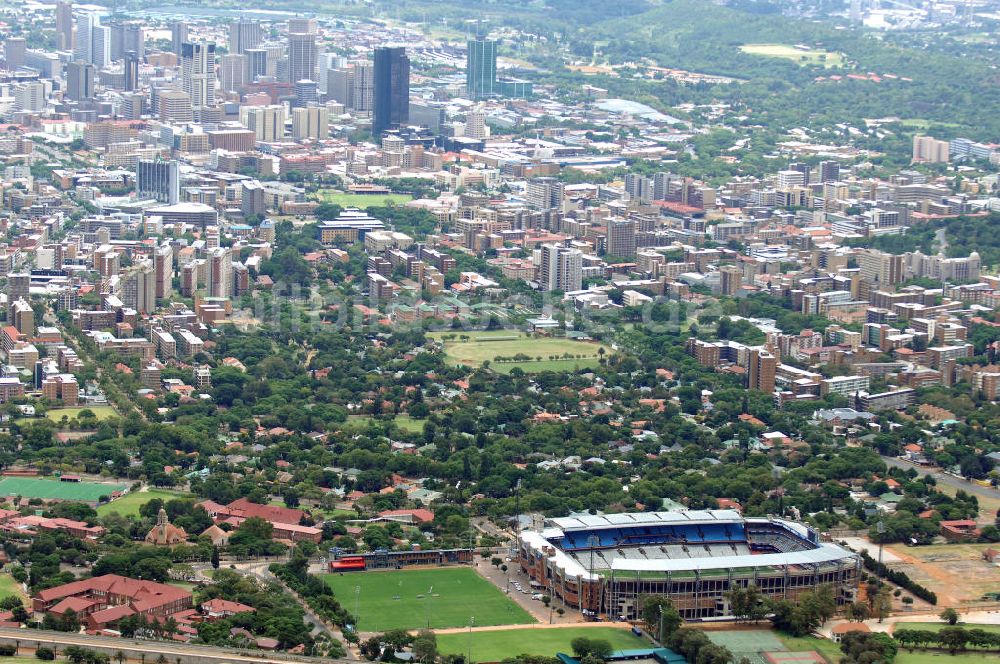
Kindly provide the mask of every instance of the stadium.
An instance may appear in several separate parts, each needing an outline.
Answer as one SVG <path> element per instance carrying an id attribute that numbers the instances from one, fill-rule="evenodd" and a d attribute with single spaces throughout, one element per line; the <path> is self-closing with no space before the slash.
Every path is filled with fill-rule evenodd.
<path id="1" fill-rule="evenodd" d="M 533 586 L 545 588 L 555 601 L 589 615 L 605 615 L 613 619 L 636 620 L 641 595 L 667 594 L 686 620 L 724 619 L 732 615 L 726 595 L 730 588 L 754 584 L 768 597 L 796 600 L 798 596 L 823 584 L 832 584 L 839 603 L 854 601 L 860 576 L 861 560 L 856 554 L 832 543 L 821 543 L 816 532 L 801 524 L 777 518 L 746 518 L 732 510 L 711 510 L 575 516 L 548 520 L 540 531 L 522 531 L 519 540 L 521 569 L 531 578 Z"/>

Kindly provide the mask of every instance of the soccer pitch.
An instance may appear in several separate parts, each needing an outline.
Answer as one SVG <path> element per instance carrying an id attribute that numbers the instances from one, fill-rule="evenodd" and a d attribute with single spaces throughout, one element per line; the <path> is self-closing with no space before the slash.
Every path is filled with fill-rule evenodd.
<path id="1" fill-rule="evenodd" d="M 515 655 L 524 654 L 548 657 L 554 657 L 557 652 L 572 653 L 571 640 L 581 637 L 608 641 L 615 650 L 646 648 L 651 646 L 650 642 L 633 634 L 629 630 L 611 627 L 574 627 L 570 626 L 548 629 L 519 629 L 439 634 L 437 638 L 439 652 L 446 654 L 471 654 L 473 661 L 500 661 Z"/>
<path id="2" fill-rule="evenodd" d="M 535 622 L 532 616 L 469 567 L 360 572 L 324 575 L 324 579 L 333 590 L 339 602 L 350 612 L 359 614 L 357 629 L 364 632 L 382 632 L 393 629 L 449 628 L 469 625 L 472 619 L 477 626 L 526 624 Z"/>
<path id="3" fill-rule="evenodd" d="M 88 502 L 95 502 L 102 496 L 110 496 L 113 492 L 123 490 L 128 486 L 124 484 L 110 484 L 90 482 L 64 482 L 52 479 L 17 477 L 4 477 L 0 482 L 0 497 L 15 496 L 53 500 L 74 500 Z"/>

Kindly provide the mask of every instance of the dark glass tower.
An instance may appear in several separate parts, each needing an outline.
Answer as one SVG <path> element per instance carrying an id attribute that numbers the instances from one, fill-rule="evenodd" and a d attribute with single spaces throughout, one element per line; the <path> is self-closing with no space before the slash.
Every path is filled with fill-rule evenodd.
<path id="1" fill-rule="evenodd" d="M 374 50 L 374 98 L 373 133 L 378 135 L 387 129 L 405 124 L 409 118 L 409 80 L 410 64 L 404 47 L 381 47 Z"/>
<path id="2" fill-rule="evenodd" d="M 468 95 L 474 99 L 483 99 L 497 95 L 497 70 L 496 41 L 479 36 L 475 39 L 470 39 L 467 44 L 466 86 Z"/>

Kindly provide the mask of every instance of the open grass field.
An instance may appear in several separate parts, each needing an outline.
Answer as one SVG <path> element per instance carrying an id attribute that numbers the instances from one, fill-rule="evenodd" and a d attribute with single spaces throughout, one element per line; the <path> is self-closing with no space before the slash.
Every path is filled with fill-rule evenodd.
<path id="1" fill-rule="evenodd" d="M 788 651 L 793 652 L 815 651 L 819 653 L 831 664 L 837 664 L 843 655 L 838 644 L 829 639 L 812 636 L 802 637 L 795 637 L 781 633 L 776 633 L 782 643 Z"/>
<path id="2" fill-rule="evenodd" d="M 536 622 L 528 613 L 469 567 L 362 572 L 324 575 L 324 579 L 333 590 L 339 601 L 351 612 L 355 612 L 355 588 L 361 589 L 357 598 L 358 630 L 362 632 L 382 632 L 392 629 L 442 628 L 468 626 L 471 617 L 475 617 L 475 624 L 480 626 L 525 624 Z"/>
<path id="3" fill-rule="evenodd" d="M 949 626 L 944 622 L 918 623 L 907 623 L 901 622 L 894 625 L 894 631 L 905 629 L 919 630 L 937 632 Z M 1000 625 L 978 624 L 958 622 L 957 626 L 967 629 L 980 629 L 992 633 L 1000 633 Z"/>
<path id="4" fill-rule="evenodd" d="M 15 596 L 26 600 L 27 598 L 21 587 L 9 574 L 4 573 L 0 575 L 0 599 L 4 599 L 11 596 Z"/>
<path id="5" fill-rule="evenodd" d="M 963 603 L 980 600 L 986 592 L 995 592 L 1000 586 L 1000 568 L 983 560 L 982 554 L 991 544 L 947 544 L 911 547 L 896 544 L 885 547 L 900 560 L 891 564 L 892 568 L 904 572 L 915 581 L 927 587 L 938 595 L 940 605 L 961 608 Z"/>
<path id="6" fill-rule="evenodd" d="M 596 343 L 553 337 L 533 337 L 516 330 L 499 330 L 495 331 L 459 333 L 435 333 L 433 337 L 443 342 L 446 355 L 457 364 L 477 367 L 490 360 L 492 369 L 506 374 L 516 366 L 527 372 L 538 372 L 546 370 L 571 370 L 575 367 L 595 367 L 600 359 L 599 349 L 603 348 L 606 355 L 611 353 L 609 348 Z M 511 357 L 523 354 L 535 359 L 515 362 L 496 362 L 497 357 Z M 563 358 L 565 354 L 584 357 Z M 443 339 L 453 334 L 458 334 L 455 338 Z"/>
<path id="7" fill-rule="evenodd" d="M 617 650 L 651 647 L 651 643 L 632 634 L 629 630 L 610 627 L 562 627 L 549 629 L 522 629 L 440 634 L 437 637 L 439 651 L 444 654 L 468 654 L 471 645 L 472 661 L 500 661 L 518 654 L 525 654 L 552 657 L 556 652 L 573 653 L 570 644 L 573 639 L 580 637 L 606 640 Z"/>
<path id="8" fill-rule="evenodd" d="M 419 433 L 423 431 L 423 427 L 426 420 L 422 419 L 415 419 L 407 415 L 397 415 L 390 420 L 377 419 L 375 421 L 381 424 L 391 422 L 404 431 L 412 433 Z M 363 415 L 348 416 L 347 426 L 363 428 L 375 418 Z"/>
<path id="9" fill-rule="evenodd" d="M 54 479 L 15 477 L 5 477 L 0 480 L 0 496 L 18 496 L 33 498 L 95 502 L 102 496 L 108 496 L 112 493 L 126 488 L 127 484 L 114 484 L 91 482 L 64 482 Z"/>
<path id="10" fill-rule="evenodd" d="M 47 419 L 57 422 L 61 420 L 63 416 L 72 419 L 78 416 L 81 411 L 86 410 L 92 411 L 98 420 L 107 420 L 118 415 L 111 406 L 92 406 L 88 407 L 58 408 L 47 411 L 45 415 Z"/>
<path id="11" fill-rule="evenodd" d="M 131 492 L 120 498 L 111 502 L 100 505 L 97 509 L 98 516 L 102 517 L 111 513 L 118 513 L 121 517 L 138 516 L 140 507 L 151 500 L 158 498 L 166 501 L 177 498 L 190 497 L 191 494 L 160 489 L 151 489 L 144 492 Z"/>
<path id="12" fill-rule="evenodd" d="M 782 44 L 747 44 L 740 47 L 741 51 L 748 54 L 766 57 L 779 58 L 790 60 L 802 65 L 812 65 L 828 67 L 840 67 L 844 61 L 843 54 L 827 51 L 820 49 L 801 49 L 794 46 Z"/>
<path id="13" fill-rule="evenodd" d="M 318 201 L 339 205 L 345 208 L 351 207 L 361 209 L 365 209 L 371 206 L 383 206 L 390 202 L 400 206 L 413 199 L 409 194 L 392 194 L 382 195 L 354 194 L 330 190 L 316 192 L 316 196 Z"/>
<path id="14" fill-rule="evenodd" d="M 894 661 L 895 664 L 982 664 L 990 661 L 997 662 L 1000 658 L 993 654 L 960 654 L 950 655 L 945 652 L 925 652 L 915 651 L 911 653 L 904 649 L 900 649 Z"/>

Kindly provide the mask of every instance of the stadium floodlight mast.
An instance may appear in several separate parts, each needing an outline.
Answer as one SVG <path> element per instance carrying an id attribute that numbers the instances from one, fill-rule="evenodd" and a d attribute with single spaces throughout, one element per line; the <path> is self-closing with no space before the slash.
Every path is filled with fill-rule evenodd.
<path id="1" fill-rule="evenodd" d="M 467 664 L 471 664 L 472 660 L 472 632 L 475 622 L 475 616 L 471 616 L 470 619 L 469 629 L 468 648 L 468 657 Z"/>
<path id="2" fill-rule="evenodd" d="M 594 574 L 595 565 L 594 562 L 595 550 L 600 544 L 600 538 L 595 534 L 591 534 L 587 539 L 587 544 L 590 550 L 590 554 L 589 573 L 591 578 L 588 580 L 591 588 L 591 594 L 593 594 Z M 598 605 L 595 615 L 599 612 L 600 607 Z M 583 593 L 581 591 L 580 595 L 582 604 Z"/>
<path id="3" fill-rule="evenodd" d="M 879 520 L 876 525 L 879 541 L 878 571 L 879 578 L 883 577 L 882 576 L 884 533 L 886 532 L 886 528 L 884 520 Z"/>

